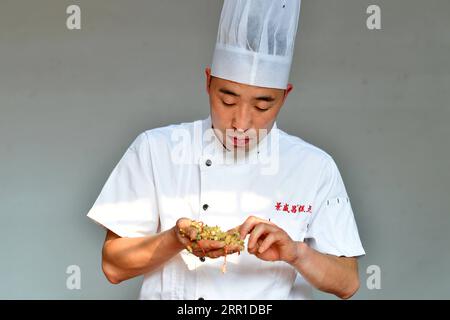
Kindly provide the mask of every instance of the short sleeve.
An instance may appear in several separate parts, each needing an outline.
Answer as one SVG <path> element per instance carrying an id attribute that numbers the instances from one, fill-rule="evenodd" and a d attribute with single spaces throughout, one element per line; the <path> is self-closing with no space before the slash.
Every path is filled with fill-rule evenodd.
<path id="1" fill-rule="evenodd" d="M 96 222 L 122 237 L 140 237 L 156 233 L 158 227 L 159 217 L 156 202 L 155 187 L 152 168 L 150 144 L 146 133 L 144 132 L 138 136 L 125 153 L 108 178 L 93 206 L 88 213 L 87 216 Z"/>
<path id="2" fill-rule="evenodd" d="M 320 252 L 333 255 L 351 257 L 364 255 L 365 253 L 360 240 L 358 231 L 349 199 L 342 179 L 338 169 L 332 158 L 327 158 L 325 165 L 320 178 L 317 192 L 313 211 L 305 237 L 305 241 L 313 248 Z"/>

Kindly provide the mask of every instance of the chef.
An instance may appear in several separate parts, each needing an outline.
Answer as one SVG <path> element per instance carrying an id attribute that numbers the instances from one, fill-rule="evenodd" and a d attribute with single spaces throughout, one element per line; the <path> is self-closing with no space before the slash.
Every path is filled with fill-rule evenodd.
<path id="1" fill-rule="evenodd" d="M 300 0 L 224 0 L 211 68 L 206 68 L 206 89 L 209 97 L 210 115 L 202 120 L 152 129 L 139 134 L 113 170 L 87 217 L 108 229 L 101 256 L 103 271 L 110 282 L 118 283 L 137 276 L 144 275 L 140 299 L 312 299 L 312 287 L 345 299 L 350 298 L 359 288 L 357 258 L 365 254 L 358 233 L 350 201 L 337 166 L 329 154 L 297 137 L 288 134 L 277 127 L 276 119 L 293 87 L 288 81 L 300 11 Z M 245 250 L 238 254 L 239 248 L 211 240 L 193 241 L 191 224 L 193 220 L 228 230 L 237 230 L 245 243 Z M 222 274 L 221 268 L 226 254 L 227 270 Z"/>

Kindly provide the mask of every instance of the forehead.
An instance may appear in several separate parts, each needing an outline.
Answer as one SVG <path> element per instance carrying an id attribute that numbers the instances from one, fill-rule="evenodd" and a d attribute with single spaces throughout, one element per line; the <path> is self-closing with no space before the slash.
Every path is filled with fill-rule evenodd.
<path id="1" fill-rule="evenodd" d="M 211 83 L 214 87 L 214 88 L 218 90 L 222 89 L 226 89 L 235 93 L 239 95 L 254 96 L 273 96 L 275 97 L 281 94 L 283 94 L 284 90 L 275 88 L 268 88 L 249 85 L 236 82 L 216 77 L 212 77 Z"/>

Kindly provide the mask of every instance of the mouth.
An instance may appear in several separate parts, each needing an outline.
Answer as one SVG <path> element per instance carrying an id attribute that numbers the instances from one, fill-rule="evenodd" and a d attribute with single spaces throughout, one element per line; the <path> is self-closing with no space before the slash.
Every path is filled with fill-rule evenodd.
<path id="1" fill-rule="evenodd" d="M 248 137 L 231 137 L 229 138 L 233 141 L 233 145 L 236 146 L 244 146 L 250 143 L 250 138 Z"/>

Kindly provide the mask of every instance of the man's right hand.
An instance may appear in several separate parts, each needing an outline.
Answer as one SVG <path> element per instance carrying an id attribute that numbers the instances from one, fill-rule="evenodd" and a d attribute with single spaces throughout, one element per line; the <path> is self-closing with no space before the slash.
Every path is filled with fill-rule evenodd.
<path id="1" fill-rule="evenodd" d="M 204 257 L 217 258 L 225 254 L 219 254 L 225 246 L 225 243 L 222 241 L 206 240 L 202 240 L 196 241 L 197 235 L 197 230 L 191 226 L 192 220 L 187 218 L 181 218 L 176 221 L 175 231 L 177 239 L 182 246 L 190 251 L 192 250 L 192 253 L 198 257 Z"/>

